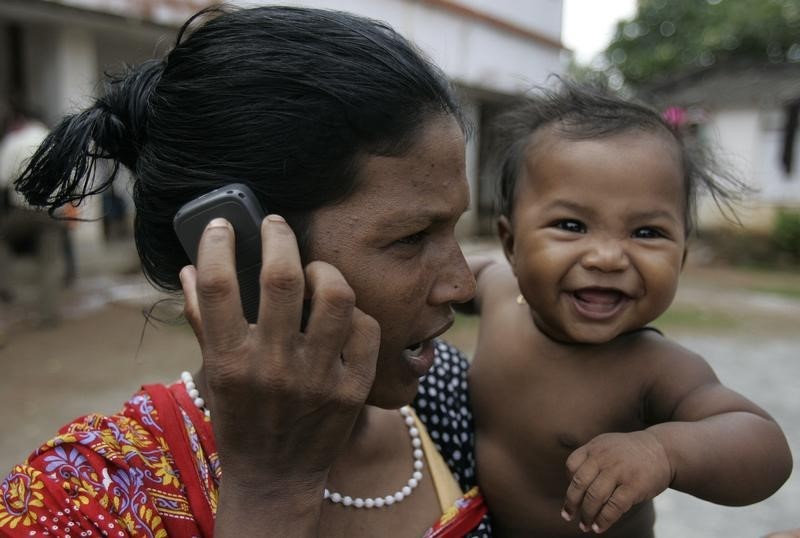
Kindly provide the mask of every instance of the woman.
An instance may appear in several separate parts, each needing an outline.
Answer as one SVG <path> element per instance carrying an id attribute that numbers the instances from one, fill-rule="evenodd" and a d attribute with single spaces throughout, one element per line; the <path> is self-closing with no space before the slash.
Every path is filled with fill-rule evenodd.
<path id="1" fill-rule="evenodd" d="M 108 189 L 114 176 L 87 182 L 99 157 L 127 166 L 135 177 L 136 240 L 145 273 L 160 288 L 184 291 L 187 316 L 200 342 L 204 363 L 198 373 L 170 386 L 146 386 L 114 417 L 88 416 L 66 427 L 11 474 L 1 486 L 0 533 L 23 536 L 35 533 L 138 536 L 307 536 L 457 536 L 490 534 L 481 498 L 473 488 L 472 432 L 462 356 L 434 339 L 452 324 L 451 304 L 470 300 L 475 284 L 454 237 L 454 225 L 469 203 L 464 156 L 464 127 L 457 104 L 443 76 L 388 26 L 343 13 L 273 6 L 214 14 L 186 38 L 188 22 L 166 60 L 149 62 L 119 81 L 90 109 L 64 120 L 39 149 L 17 185 L 31 203 L 53 208 Z M 247 183 L 270 213 L 262 225 L 261 298 L 257 324 L 248 325 L 242 314 L 235 274 L 233 228 L 224 220 L 212 220 L 200 239 L 197 267 L 190 266 L 171 227 L 174 214 L 190 199 L 232 182 Z M 417 396 L 420 376 L 425 376 L 416 404 L 423 423 L 405 406 Z M 304 299 L 311 301 L 307 325 L 300 331 Z"/>

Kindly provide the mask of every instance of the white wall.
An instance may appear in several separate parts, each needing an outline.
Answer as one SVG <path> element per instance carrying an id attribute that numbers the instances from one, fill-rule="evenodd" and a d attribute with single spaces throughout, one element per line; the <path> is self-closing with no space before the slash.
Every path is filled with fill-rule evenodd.
<path id="1" fill-rule="evenodd" d="M 747 109 L 731 109 L 712 112 L 711 119 L 712 129 L 710 133 L 719 147 L 722 159 L 730 162 L 754 188 L 762 188 L 762 177 L 756 173 L 756 166 L 758 161 L 759 121 L 758 114 L 755 110 Z"/>
<path id="2" fill-rule="evenodd" d="M 739 109 L 714 110 L 709 113 L 709 120 L 704 133 L 724 164 L 728 166 L 755 191 L 742 206 L 738 214 L 745 226 L 752 229 L 769 229 L 772 225 L 775 206 L 800 207 L 800 149 L 795 145 L 795 169 L 790 177 L 786 176 L 780 165 L 785 117 L 780 110 Z M 725 222 L 711 199 L 704 199 L 700 205 L 700 226 L 716 226 Z"/>
<path id="3" fill-rule="evenodd" d="M 474 16 L 432 1 L 410 0 L 288 0 L 283 3 L 349 11 L 385 21 L 413 42 L 469 94 L 465 108 L 477 125 L 481 99 L 488 95 L 507 95 L 519 93 L 545 81 L 549 74 L 561 71 L 560 48 L 523 32 L 512 32 L 491 20 L 499 20 L 558 42 L 561 38 L 562 0 L 460 0 L 461 6 L 480 13 Z M 32 102 L 43 104 L 45 119 L 52 125 L 64 114 L 82 107 L 97 93 L 103 70 L 119 71 L 121 59 L 134 63 L 161 53 L 172 44 L 177 26 L 198 9 L 208 4 L 208 0 L 50 0 L 7 11 L 8 15 L 25 21 L 28 79 Z M 469 176 L 474 195 L 477 191 L 478 169 L 478 133 L 468 146 Z M 99 225 L 80 224 L 80 234 L 89 239 L 99 235 Z M 265 0 L 230 0 L 240 5 L 261 5 L 279 3 Z M 477 219 L 468 214 L 459 229 L 468 234 Z M 95 202 L 83 216 L 95 216 L 99 210 Z M 172 29 L 151 23 L 170 24 Z M 6 10 L 0 2 L 0 15 Z"/>
<path id="4" fill-rule="evenodd" d="M 468 87 L 506 94 L 515 94 L 543 82 L 550 73 L 561 71 L 560 50 L 537 41 L 504 31 L 483 21 L 419 2 L 404 0 L 308 0 L 283 3 L 349 11 L 387 22 L 419 47 L 454 80 Z M 561 31 L 561 0 L 554 0 L 483 2 L 463 0 L 462 4 L 489 13 L 495 12 L 504 18 L 513 17 L 515 9 L 520 12 L 522 22 L 530 25 L 532 30 L 549 29 L 547 34 L 557 39 Z M 276 3 L 258 0 L 237 0 L 236 4 L 248 6 Z M 519 25 L 520 21 L 513 19 L 509 21 Z"/>
<path id="5" fill-rule="evenodd" d="M 800 208 L 800 137 L 796 137 L 794 145 L 793 167 L 791 174 L 787 174 L 781 163 L 781 157 L 784 145 L 784 131 L 786 120 L 785 110 L 762 111 L 760 115 L 760 134 L 757 150 L 759 160 L 757 165 L 756 174 L 762 178 L 762 189 L 761 197 L 766 201 L 779 205 L 785 205 Z"/>
<path id="6" fill-rule="evenodd" d="M 478 11 L 486 12 L 516 25 L 522 26 L 556 40 L 561 40 L 562 20 L 562 0 L 458 0 L 457 3 Z"/>

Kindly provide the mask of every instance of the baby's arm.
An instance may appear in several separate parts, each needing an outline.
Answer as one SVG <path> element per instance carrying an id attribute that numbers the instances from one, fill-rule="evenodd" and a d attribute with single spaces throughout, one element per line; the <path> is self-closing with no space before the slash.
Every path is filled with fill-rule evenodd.
<path id="1" fill-rule="evenodd" d="M 715 503 L 733 506 L 750 504 L 761 501 L 775 492 L 787 480 L 792 468 L 792 457 L 787 441 L 780 427 L 767 412 L 740 394 L 721 384 L 709 365 L 700 357 L 672 343 L 679 350 L 670 359 L 675 368 L 669 364 L 654 386 L 648 399 L 652 402 L 655 425 L 648 429 L 659 441 L 667 453 L 674 476 L 670 487 Z"/>
<path id="2" fill-rule="evenodd" d="M 579 514 L 582 527 L 602 532 L 612 525 L 633 505 L 651 499 L 668 487 L 723 505 L 745 505 L 763 500 L 777 490 L 790 475 L 792 464 L 789 448 L 781 429 L 764 410 L 734 391 L 722 385 L 710 367 L 702 358 L 662 338 L 654 353 L 657 372 L 645 395 L 645 421 L 653 425 L 639 432 L 602 434 L 571 454 L 566 465 L 572 474 L 564 509 L 566 519 Z"/>
<path id="3" fill-rule="evenodd" d="M 477 283 L 476 293 L 474 298 L 469 302 L 458 305 L 454 305 L 457 310 L 463 313 L 480 315 L 487 300 L 491 298 L 497 298 L 499 294 L 507 295 L 501 291 L 517 284 L 508 265 L 490 256 L 482 255 L 471 255 L 466 257 L 467 263 Z"/>

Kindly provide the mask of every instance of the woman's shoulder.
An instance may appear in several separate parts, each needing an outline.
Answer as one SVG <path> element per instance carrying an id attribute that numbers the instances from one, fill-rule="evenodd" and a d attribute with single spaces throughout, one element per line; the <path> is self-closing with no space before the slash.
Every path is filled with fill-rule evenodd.
<path id="1" fill-rule="evenodd" d="M 434 342 L 435 348 L 434 362 L 428 374 L 421 379 L 417 396 L 412 404 L 420 419 L 425 425 L 431 438 L 464 491 L 475 485 L 474 428 L 467 383 L 469 363 L 465 355 L 455 347 L 444 341 L 438 340 Z"/>
<path id="2" fill-rule="evenodd" d="M 418 394 L 413 403 L 417 415 L 425 425 L 428 433 L 459 484 L 463 491 L 468 491 L 476 485 L 474 446 L 474 427 L 467 383 L 467 376 L 470 364 L 466 356 L 460 350 L 444 341 L 438 340 L 434 342 L 435 348 L 434 362 L 428 374 L 420 380 Z M 484 515 L 478 526 L 464 536 L 471 538 L 487 538 L 493 534 L 489 515 Z"/>

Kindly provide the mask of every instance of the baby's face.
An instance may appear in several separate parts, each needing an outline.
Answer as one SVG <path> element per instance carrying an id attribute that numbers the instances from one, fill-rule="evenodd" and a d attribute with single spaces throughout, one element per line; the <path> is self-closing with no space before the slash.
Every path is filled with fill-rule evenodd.
<path id="1" fill-rule="evenodd" d="M 523 294 L 530 305 L 537 326 L 554 339 L 577 343 L 601 343 L 651 322 L 667 309 L 675 294 L 685 248 L 685 209 L 682 171 L 677 146 L 664 135 L 635 131 L 600 139 L 568 140 L 550 133 L 539 133 L 524 162 L 511 222 L 500 225 L 505 247 Z"/>

